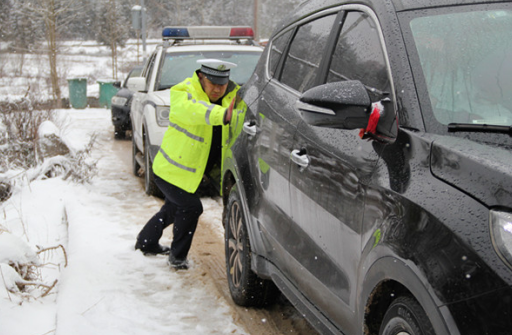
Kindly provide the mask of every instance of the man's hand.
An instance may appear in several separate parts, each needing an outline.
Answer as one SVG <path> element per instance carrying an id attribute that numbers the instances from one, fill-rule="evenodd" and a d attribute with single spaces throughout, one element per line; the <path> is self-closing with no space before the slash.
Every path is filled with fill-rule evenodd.
<path id="1" fill-rule="evenodd" d="M 224 117 L 224 124 L 227 125 L 231 121 L 233 109 L 234 108 L 235 100 L 237 98 L 233 98 L 229 106 L 226 110 Z"/>

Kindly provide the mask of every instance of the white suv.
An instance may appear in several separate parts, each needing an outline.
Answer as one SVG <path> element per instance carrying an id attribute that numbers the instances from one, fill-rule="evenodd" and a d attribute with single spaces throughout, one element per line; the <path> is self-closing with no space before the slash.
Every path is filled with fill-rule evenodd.
<path id="1" fill-rule="evenodd" d="M 149 195 L 161 195 L 154 182 L 154 176 L 151 168 L 152 162 L 159 148 L 165 132 L 169 124 L 170 96 L 170 88 L 193 74 L 199 67 L 196 61 L 200 59 L 211 58 L 227 60 L 238 65 L 231 73 L 230 79 L 240 85 L 244 84 L 251 75 L 259 59 L 263 49 L 253 41 L 253 30 L 248 27 L 221 27 L 199 26 L 195 27 L 166 27 L 162 32 L 163 43 L 157 46 L 148 59 L 140 77 L 130 78 L 127 84 L 130 89 L 136 92 L 133 97 L 131 112 L 131 118 L 133 133 L 132 139 L 133 167 L 133 173 L 138 176 L 145 176 L 145 192 Z"/>

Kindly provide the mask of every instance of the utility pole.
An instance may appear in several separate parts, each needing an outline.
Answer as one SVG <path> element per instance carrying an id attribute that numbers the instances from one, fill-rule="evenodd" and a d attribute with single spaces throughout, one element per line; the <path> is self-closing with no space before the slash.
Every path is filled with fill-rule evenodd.
<path id="1" fill-rule="evenodd" d="M 143 49 L 143 62 L 147 61 L 146 60 L 146 11 L 144 3 L 144 0 L 140 0 L 141 12 L 141 24 L 142 32 L 141 30 Z"/>
<path id="2" fill-rule="evenodd" d="M 259 41 L 258 22 L 258 18 L 259 8 L 258 0 L 254 0 L 254 24 L 253 22 L 254 38 L 257 40 L 255 41 Z"/>

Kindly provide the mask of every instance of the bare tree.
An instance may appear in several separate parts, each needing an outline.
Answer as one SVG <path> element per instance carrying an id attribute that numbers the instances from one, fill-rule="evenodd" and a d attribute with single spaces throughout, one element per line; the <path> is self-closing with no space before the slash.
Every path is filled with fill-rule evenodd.
<path id="1" fill-rule="evenodd" d="M 129 34 L 129 29 L 128 18 L 130 18 L 130 7 L 128 3 L 117 0 L 109 0 L 106 2 L 99 6 L 98 27 L 97 41 L 107 46 L 111 49 L 112 69 L 112 78 L 117 79 L 118 75 L 117 55 L 118 47 L 124 47 Z"/>
<path id="2" fill-rule="evenodd" d="M 16 5 L 23 4 L 25 0 L 18 0 L 18 4 L 12 0 L 0 1 L 0 34 L 1 40 L 10 42 L 8 48 L 19 56 L 19 60 L 18 75 L 21 75 L 23 71 L 24 59 L 26 54 L 32 51 L 33 41 L 42 37 L 40 33 L 40 29 L 34 29 L 34 26 L 38 26 L 41 22 L 35 22 L 31 20 L 27 20 L 23 10 L 19 10 Z"/>
<path id="3" fill-rule="evenodd" d="M 61 107 L 61 91 L 59 83 L 59 77 L 57 69 L 57 60 L 59 44 L 59 33 L 74 17 L 79 9 L 79 0 L 27 0 L 27 3 L 22 7 L 25 14 L 29 17 L 37 19 L 41 19 L 44 23 L 46 43 L 46 51 L 48 55 L 50 71 L 50 79 L 52 90 L 52 94 L 53 100 L 57 107 Z"/>

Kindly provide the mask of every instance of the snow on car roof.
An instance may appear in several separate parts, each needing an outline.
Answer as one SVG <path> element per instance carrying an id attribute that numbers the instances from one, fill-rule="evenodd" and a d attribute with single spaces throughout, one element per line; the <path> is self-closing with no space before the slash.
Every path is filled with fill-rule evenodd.
<path id="1" fill-rule="evenodd" d="M 222 44 L 192 44 L 188 45 L 177 45 L 169 46 L 166 51 L 169 53 L 180 52 L 206 51 L 241 51 L 262 52 L 263 48 L 258 46 L 250 45 L 244 45 Z"/>

